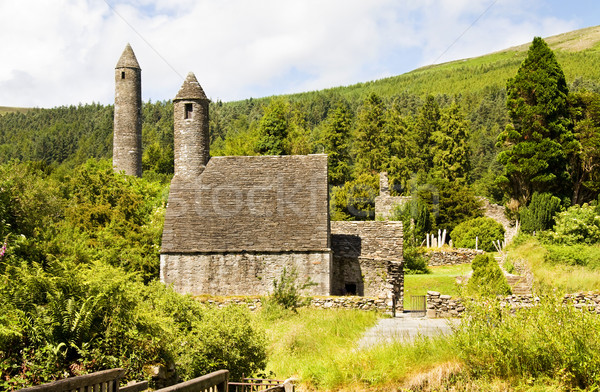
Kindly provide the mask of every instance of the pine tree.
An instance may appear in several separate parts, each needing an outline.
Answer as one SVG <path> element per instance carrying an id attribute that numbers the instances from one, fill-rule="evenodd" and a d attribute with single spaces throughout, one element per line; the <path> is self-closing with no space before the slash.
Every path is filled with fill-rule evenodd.
<path id="1" fill-rule="evenodd" d="M 467 182 L 471 169 L 469 157 L 471 153 L 468 143 L 468 131 L 469 125 L 460 111 L 460 107 L 454 102 L 443 114 L 440 121 L 441 125 L 440 130 L 436 131 L 430 136 L 433 143 L 432 152 L 432 161 L 435 175 L 448 180 L 452 182 L 455 181 Z"/>
<path id="2" fill-rule="evenodd" d="M 257 152 L 264 155 L 283 155 L 287 154 L 285 146 L 288 133 L 288 121 L 287 117 L 288 111 L 288 103 L 282 99 L 273 99 L 264 110 L 264 113 L 259 123 L 259 138 L 257 144 Z"/>
<path id="3" fill-rule="evenodd" d="M 564 74 L 553 53 L 542 38 L 536 37 L 528 51 L 528 55 L 521 65 L 515 77 L 507 81 L 507 106 L 511 122 L 499 136 L 498 144 L 505 149 L 498 156 L 498 161 L 504 165 L 504 173 L 498 179 L 510 196 L 525 205 L 531 198 L 534 192 L 550 192 L 556 194 L 564 194 L 568 183 L 566 150 L 572 141 L 572 135 L 569 129 L 567 102 L 568 89 Z"/>
<path id="4" fill-rule="evenodd" d="M 383 158 L 383 154 L 381 150 L 381 133 L 385 123 L 385 106 L 381 98 L 376 94 L 372 93 L 366 99 L 358 111 L 356 145 L 356 161 L 360 171 L 373 173 L 378 172 L 382 169 Z"/>
<path id="5" fill-rule="evenodd" d="M 351 125 L 351 113 L 346 104 L 340 102 L 329 114 L 325 122 L 325 126 L 323 139 L 324 151 L 328 156 L 328 162 L 329 180 L 332 185 L 342 185 L 348 180 L 350 169 L 349 141 Z"/>
<path id="6" fill-rule="evenodd" d="M 417 170 L 422 170 L 428 173 L 433 167 L 433 154 L 431 149 L 426 147 L 430 145 L 432 135 L 442 131 L 440 123 L 441 116 L 439 106 L 435 99 L 431 94 L 426 99 L 424 104 L 418 112 L 414 136 L 416 145 L 420 146 L 416 159 Z"/>

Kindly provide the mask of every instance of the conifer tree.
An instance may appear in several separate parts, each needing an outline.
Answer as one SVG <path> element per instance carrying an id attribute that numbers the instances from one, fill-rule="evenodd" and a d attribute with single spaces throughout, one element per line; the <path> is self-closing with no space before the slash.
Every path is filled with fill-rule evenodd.
<path id="1" fill-rule="evenodd" d="M 324 151 L 328 156 L 328 162 L 329 180 L 332 185 L 341 185 L 348 180 L 350 169 L 349 141 L 351 125 L 351 113 L 346 104 L 340 102 L 329 114 L 325 122 L 325 126 L 323 139 Z"/>
<path id="2" fill-rule="evenodd" d="M 288 121 L 287 117 L 288 111 L 288 103 L 282 99 L 273 99 L 264 110 L 264 113 L 259 123 L 259 138 L 257 144 L 257 152 L 264 155 L 284 155 L 288 153 L 285 148 L 286 140 L 288 133 Z"/>
<path id="3" fill-rule="evenodd" d="M 440 129 L 436 131 L 430 136 L 433 143 L 432 152 L 432 161 L 435 174 L 440 177 L 448 180 L 452 182 L 455 181 L 467 182 L 471 169 L 469 157 L 471 153 L 468 143 L 468 129 L 469 125 L 462 114 L 458 105 L 454 102 L 442 115 L 440 123 Z"/>
<path id="4" fill-rule="evenodd" d="M 435 99 L 431 94 L 426 99 L 424 104 L 419 111 L 417 117 L 415 131 L 414 135 L 415 139 L 415 144 L 421 147 L 416 158 L 416 165 L 418 170 L 422 170 L 428 173 L 433 167 L 433 155 L 430 148 L 422 148 L 430 145 L 430 140 L 433 135 L 441 131 L 440 121 L 441 117 L 439 106 Z"/>
<path id="5" fill-rule="evenodd" d="M 566 150 L 572 141 L 572 135 L 569 129 L 567 102 L 568 89 L 564 74 L 553 53 L 543 39 L 536 37 L 529 49 L 527 58 L 522 63 L 515 77 L 507 81 L 507 106 L 511 122 L 499 136 L 498 144 L 505 149 L 498 156 L 498 161 L 504 165 L 504 173 L 497 179 L 509 195 L 523 204 L 528 203 L 534 192 L 550 192 L 554 194 L 564 194 L 568 183 Z"/>
<path id="6" fill-rule="evenodd" d="M 382 170 L 383 154 L 381 150 L 381 135 L 385 122 L 385 106 L 381 98 L 376 93 L 371 93 L 366 99 L 361 107 L 359 108 L 357 121 L 356 152 L 356 161 L 360 171 L 374 173 Z"/>

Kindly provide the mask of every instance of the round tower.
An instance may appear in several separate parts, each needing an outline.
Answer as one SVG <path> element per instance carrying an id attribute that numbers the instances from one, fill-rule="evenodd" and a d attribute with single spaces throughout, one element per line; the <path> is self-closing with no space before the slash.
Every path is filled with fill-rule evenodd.
<path id="1" fill-rule="evenodd" d="M 142 154 L 141 89 L 141 70 L 131 46 L 127 44 L 115 68 L 115 96 L 113 150 L 113 167 L 116 172 L 124 171 L 128 175 L 142 177 Z"/>
<path id="2" fill-rule="evenodd" d="M 202 173 L 210 157 L 209 150 L 209 101 L 194 74 L 189 72 L 180 90 L 173 100 L 174 108 L 174 171 L 176 176 L 197 176 Z"/>

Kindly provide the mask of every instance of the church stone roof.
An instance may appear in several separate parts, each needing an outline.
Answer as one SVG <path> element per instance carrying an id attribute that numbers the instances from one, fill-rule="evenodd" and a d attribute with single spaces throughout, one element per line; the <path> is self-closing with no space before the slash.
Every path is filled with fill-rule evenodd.
<path id="1" fill-rule="evenodd" d="M 189 72 L 182 86 L 174 99 L 174 100 L 208 100 L 202 88 L 196 78 L 193 72 Z"/>
<path id="2" fill-rule="evenodd" d="M 115 68 L 132 68 L 141 69 L 134 53 L 129 43 L 128 43 L 125 48 Z"/>
<path id="3" fill-rule="evenodd" d="M 293 155 L 292 156 L 212 157 L 201 175 L 194 179 L 174 177 L 171 184 L 162 240 L 162 253 L 281 252 L 329 251 L 328 187 L 327 178 L 327 155 Z"/>

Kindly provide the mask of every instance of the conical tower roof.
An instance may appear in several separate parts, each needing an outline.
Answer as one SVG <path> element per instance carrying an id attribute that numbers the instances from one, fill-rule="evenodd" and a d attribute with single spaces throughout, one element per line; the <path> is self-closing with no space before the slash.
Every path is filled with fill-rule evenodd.
<path id="1" fill-rule="evenodd" d="M 174 99 L 175 100 L 208 100 L 202 88 L 196 78 L 193 72 L 189 72 L 182 86 Z"/>
<path id="2" fill-rule="evenodd" d="M 115 68 L 134 68 L 141 69 L 134 53 L 129 43 L 128 43 L 125 48 Z"/>

